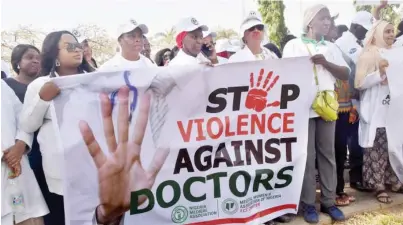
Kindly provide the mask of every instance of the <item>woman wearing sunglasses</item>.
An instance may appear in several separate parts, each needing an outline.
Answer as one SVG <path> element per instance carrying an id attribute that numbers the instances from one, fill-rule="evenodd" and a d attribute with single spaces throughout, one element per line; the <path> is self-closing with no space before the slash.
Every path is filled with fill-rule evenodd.
<path id="1" fill-rule="evenodd" d="M 262 46 L 262 42 L 264 37 L 265 27 L 260 16 L 255 11 L 251 11 L 247 17 L 243 21 L 241 25 L 241 34 L 243 34 L 242 41 L 245 46 L 239 51 L 230 57 L 228 63 L 235 62 L 240 62 L 260 60 L 271 59 L 276 59 L 278 58 L 274 53 L 267 49 Z"/>
<path id="2" fill-rule="evenodd" d="M 50 80 L 55 77 L 74 75 L 93 71 L 93 69 L 83 57 L 83 48 L 74 35 L 67 31 L 57 31 L 47 35 L 43 42 L 40 77 L 29 84 L 25 95 L 25 99 L 21 116 L 21 129 L 28 133 L 32 133 L 39 129 L 38 140 L 42 157 L 43 168 L 48 188 L 50 193 L 47 197 L 46 201 L 50 211 L 50 224 L 65 224 L 63 198 L 61 169 L 63 164 L 63 151 L 53 128 L 50 108 L 52 99 L 57 96 L 60 92 L 59 88 Z"/>

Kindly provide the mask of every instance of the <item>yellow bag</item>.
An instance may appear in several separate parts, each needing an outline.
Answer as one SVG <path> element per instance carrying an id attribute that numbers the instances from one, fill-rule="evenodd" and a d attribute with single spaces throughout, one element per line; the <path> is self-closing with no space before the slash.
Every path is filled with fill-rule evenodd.
<path id="1" fill-rule="evenodd" d="M 314 69 L 315 81 L 318 90 L 315 98 L 312 104 L 312 108 L 323 120 L 328 121 L 336 121 L 338 118 L 338 110 L 339 106 L 337 94 L 334 90 L 328 90 L 320 91 L 319 89 L 319 85 L 316 66 L 314 64 L 313 71 Z M 312 55 L 307 45 L 306 46 L 306 47 L 310 55 L 312 56 Z"/>

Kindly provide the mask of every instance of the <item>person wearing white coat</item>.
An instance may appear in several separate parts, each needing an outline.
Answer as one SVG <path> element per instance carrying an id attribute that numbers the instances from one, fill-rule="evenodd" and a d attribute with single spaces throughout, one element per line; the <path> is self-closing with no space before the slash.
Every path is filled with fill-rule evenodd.
<path id="1" fill-rule="evenodd" d="M 393 201 L 386 192 L 385 185 L 391 185 L 393 192 L 403 193 L 403 187 L 391 165 L 388 152 L 387 122 L 387 118 L 389 106 L 391 100 L 386 71 L 389 62 L 381 57 L 383 51 L 392 47 L 395 38 L 393 25 L 385 21 L 377 21 L 367 35 L 363 52 L 359 58 L 357 65 L 355 83 L 356 88 L 360 90 L 361 94 L 360 105 L 359 140 L 360 145 L 364 148 L 363 169 L 363 185 L 376 191 L 376 197 L 379 202 L 388 204 Z"/>
<path id="2" fill-rule="evenodd" d="M 228 63 L 239 62 L 253 61 L 257 60 L 274 59 L 278 58 L 274 53 L 267 49 L 262 46 L 262 44 L 264 37 L 265 26 L 261 18 L 257 12 L 251 11 L 241 24 L 240 32 L 242 36 L 242 41 L 245 46 L 229 58 Z"/>
<path id="3" fill-rule="evenodd" d="M 1 171 L 2 175 L 1 186 L 2 203 L 1 210 L 1 224 L 6 225 L 13 225 L 14 223 L 20 225 L 26 224 L 41 225 L 43 224 L 43 216 L 49 213 L 49 211 L 41 191 L 29 163 L 26 150 L 19 162 L 20 174 L 18 177 L 18 188 L 22 191 L 24 206 L 23 212 L 13 212 L 11 205 L 11 198 L 10 194 L 16 186 L 10 184 L 8 179 L 10 169 L 3 157 L 11 151 L 16 151 L 18 147 L 30 149 L 33 139 L 33 133 L 28 133 L 24 132 L 18 128 L 19 115 L 22 108 L 22 104 L 11 88 L 2 80 L 1 83 L 1 117 L 2 121 L 1 126 L 1 145 L 2 149 L 1 154 L 3 159 L 1 163 Z"/>
<path id="4" fill-rule="evenodd" d="M 208 31 L 208 27 L 205 25 L 200 23 L 196 18 L 192 17 L 186 17 L 188 18 L 181 19 L 175 27 L 176 31 L 177 31 L 176 40 L 177 47 L 180 49 L 176 56 L 170 61 L 169 66 L 185 65 L 198 64 L 217 64 L 218 62 L 214 47 L 215 46 L 209 45 L 211 51 L 211 55 L 207 56 L 202 53 L 202 47 L 204 39 L 203 30 L 204 32 Z"/>

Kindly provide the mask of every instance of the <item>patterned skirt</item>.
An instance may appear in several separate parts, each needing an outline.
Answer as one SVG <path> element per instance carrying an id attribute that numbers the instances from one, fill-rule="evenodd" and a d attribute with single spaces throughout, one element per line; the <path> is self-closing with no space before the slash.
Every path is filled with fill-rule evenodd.
<path id="1" fill-rule="evenodd" d="M 398 178 L 392 168 L 389 160 L 388 149 L 388 144 L 386 132 L 385 128 L 377 128 L 376 135 L 373 147 L 364 149 L 363 164 L 363 183 L 366 188 L 375 189 L 383 189 L 385 186 L 385 184 L 390 185 L 399 185 L 400 183 Z"/>

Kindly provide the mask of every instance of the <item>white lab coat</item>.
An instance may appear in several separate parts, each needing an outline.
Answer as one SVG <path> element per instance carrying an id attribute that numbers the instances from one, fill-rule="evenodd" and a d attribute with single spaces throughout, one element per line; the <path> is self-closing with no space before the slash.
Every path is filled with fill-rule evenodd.
<path id="1" fill-rule="evenodd" d="M 3 81 L 1 81 L 1 120 L 2 118 L 1 127 L 1 143 L 2 149 L 1 154 L 3 157 L 3 151 L 14 145 L 16 139 L 23 141 L 30 147 L 31 147 L 33 139 L 33 134 L 24 132 L 18 128 L 18 119 L 22 106 L 21 102 L 10 87 Z M 15 214 L 15 222 L 19 223 L 28 219 L 44 216 L 49 213 L 49 211 L 33 172 L 29 164 L 27 155 L 23 155 L 21 162 L 21 168 L 22 170 L 18 180 L 23 193 L 25 208 L 24 212 Z M 8 167 L 5 162 L 1 161 L 2 186 L 2 205 L 1 209 L 2 223 L 0 223 L 5 225 L 11 221 L 10 217 L 12 217 L 12 209 L 9 204 L 10 198 L 9 192 L 11 187 L 8 182 Z"/>

